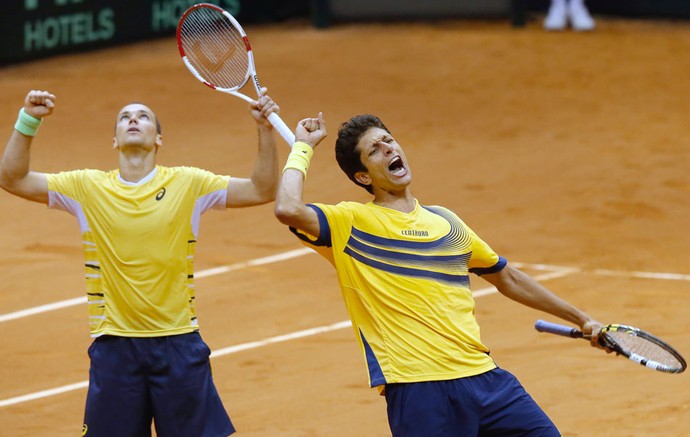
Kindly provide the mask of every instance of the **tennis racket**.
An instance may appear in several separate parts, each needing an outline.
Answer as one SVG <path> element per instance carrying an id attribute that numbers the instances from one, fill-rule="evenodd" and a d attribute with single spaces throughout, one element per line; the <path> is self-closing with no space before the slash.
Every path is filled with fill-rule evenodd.
<path id="1" fill-rule="evenodd" d="M 215 90 L 233 95 L 251 103 L 253 99 L 238 91 L 251 79 L 257 94 L 261 88 L 256 71 L 253 54 L 247 35 L 237 20 L 225 10 L 215 5 L 207 3 L 200 3 L 192 6 L 184 12 L 178 23 L 176 34 L 179 52 L 185 65 L 198 80 Z M 294 144 L 295 135 L 276 113 L 270 113 L 268 120 L 290 146 Z"/>
<path id="2" fill-rule="evenodd" d="M 617 324 L 611 324 L 603 327 L 599 339 L 599 344 L 639 364 L 658 371 L 670 373 L 681 373 L 686 369 L 687 365 L 685 360 L 678 352 L 665 342 L 649 333 L 634 327 Z M 579 329 L 539 320 L 534 324 L 537 331 L 575 338 L 582 338 L 587 339 L 591 336 L 583 334 Z"/>

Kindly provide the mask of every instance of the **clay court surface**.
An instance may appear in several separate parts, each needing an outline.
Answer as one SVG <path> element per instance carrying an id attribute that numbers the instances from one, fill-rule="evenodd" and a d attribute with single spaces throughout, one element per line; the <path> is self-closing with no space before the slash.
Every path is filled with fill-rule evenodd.
<path id="1" fill-rule="evenodd" d="M 359 112 L 379 114 L 406 150 L 415 178 L 412 191 L 423 204 L 442 204 L 454 210 L 498 252 L 601 321 L 632 324 L 658 334 L 690 358 L 690 233 L 687 226 L 690 215 L 690 23 L 601 18 L 593 34 L 546 33 L 535 20 L 524 29 L 514 29 L 505 21 L 414 24 L 342 24 L 323 31 L 301 22 L 248 28 L 262 81 L 281 106 L 283 119 L 292 127 L 302 118 L 324 111 L 331 133 L 312 161 L 305 197 L 307 201 L 368 200 L 365 191 L 351 184 L 336 166 L 332 147 L 339 122 Z M 330 264 L 302 246 L 272 215 L 272 204 L 255 208 L 205 214 L 196 258 L 198 310 L 202 335 L 217 355 L 212 360 L 217 387 L 241 436 L 389 436 L 384 400 L 368 387 L 363 363 Z M 33 146 L 32 169 L 47 172 L 89 167 L 109 170 L 118 164 L 111 145 L 115 115 L 124 104 L 140 100 L 155 110 L 163 125 L 164 146 L 159 153 L 159 164 L 197 166 L 219 173 L 248 176 L 256 149 L 256 133 L 243 101 L 205 88 L 182 66 L 173 37 L 86 54 L 61 57 L 0 69 L 0 137 L 7 138 L 28 89 L 47 89 L 59 96 L 55 113 L 43 125 Z M 83 302 L 23 317 L 20 311 L 84 296 L 81 240 L 74 217 L 1 193 L 0 292 L 0 433 L 15 436 L 79 436 L 88 374 L 88 310 Z M 488 283 L 473 277 L 482 335 L 499 365 L 513 372 L 567 436 L 690 436 L 690 376 L 661 374 L 590 348 L 585 342 L 535 332 L 535 319 L 558 320 L 526 308 L 488 290 Z M 281 144 L 281 163 L 290 149 Z"/>

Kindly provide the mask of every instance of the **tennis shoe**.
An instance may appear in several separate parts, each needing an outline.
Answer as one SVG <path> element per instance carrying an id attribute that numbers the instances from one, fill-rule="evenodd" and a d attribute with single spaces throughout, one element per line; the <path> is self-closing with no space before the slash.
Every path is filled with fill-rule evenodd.
<path id="1" fill-rule="evenodd" d="M 546 17 L 543 25 L 546 30 L 555 31 L 563 30 L 566 28 L 568 19 L 568 10 L 566 6 L 565 0 L 552 0 Z"/>
<path id="2" fill-rule="evenodd" d="M 568 7 L 568 12 L 572 28 L 576 31 L 591 31 L 595 29 L 595 23 L 586 6 L 582 0 L 570 0 Z"/>

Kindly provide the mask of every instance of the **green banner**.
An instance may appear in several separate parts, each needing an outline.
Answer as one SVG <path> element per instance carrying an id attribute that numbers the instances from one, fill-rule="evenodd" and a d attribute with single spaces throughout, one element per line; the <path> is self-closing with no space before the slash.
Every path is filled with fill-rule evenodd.
<path id="1" fill-rule="evenodd" d="M 7 0 L 0 3 L 0 28 L 3 34 L 0 49 L 0 66 L 53 55 L 88 50 L 156 37 L 174 35 L 178 19 L 187 8 L 200 1 L 193 0 Z M 244 24 L 259 21 L 268 21 L 289 18 L 286 14 L 303 14 L 308 11 L 303 6 L 306 0 L 277 2 L 269 0 L 214 0 L 213 3 L 225 9 Z M 285 5 L 293 5 L 287 11 Z"/>

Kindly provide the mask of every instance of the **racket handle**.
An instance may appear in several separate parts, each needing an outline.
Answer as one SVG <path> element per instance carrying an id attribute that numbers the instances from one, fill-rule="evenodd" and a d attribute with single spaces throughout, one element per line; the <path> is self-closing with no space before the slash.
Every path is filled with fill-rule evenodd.
<path id="1" fill-rule="evenodd" d="M 276 113 L 272 113 L 268 116 L 268 120 L 281 136 L 288 144 L 291 148 L 294 143 L 295 141 L 295 136 L 291 129 L 290 129 Z"/>
<path id="2" fill-rule="evenodd" d="M 577 338 L 583 338 L 583 333 L 579 330 L 575 328 L 564 325 L 549 322 L 542 320 L 538 320 L 535 324 L 535 329 L 540 332 L 544 332 L 568 337 Z"/>

